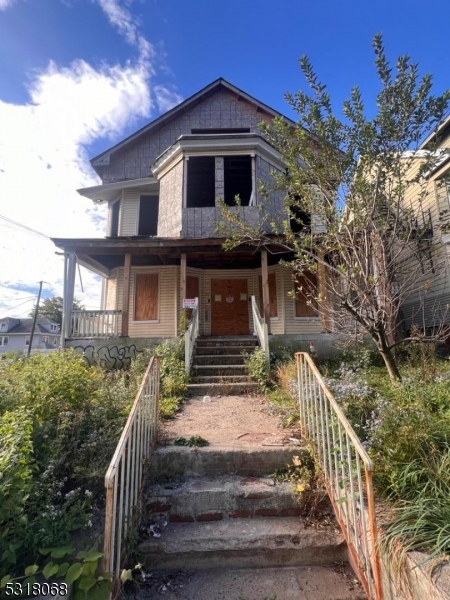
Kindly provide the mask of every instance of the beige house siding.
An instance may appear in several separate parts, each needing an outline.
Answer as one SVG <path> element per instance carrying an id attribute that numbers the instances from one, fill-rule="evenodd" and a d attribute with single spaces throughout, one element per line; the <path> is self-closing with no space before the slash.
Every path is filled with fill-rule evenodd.
<path id="1" fill-rule="evenodd" d="M 173 266 L 159 267 L 131 267 L 129 309 L 129 337 L 175 337 L 177 334 L 177 310 L 176 306 L 177 300 L 176 288 L 177 284 L 177 267 Z M 134 297 L 135 275 L 139 273 L 159 273 L 159 299 L 158 306 L 159 312 L 157 322 L 144 322 L 134 321 Z M 117 284 L 117 296 L 118 308 L 121 309 L 123 305 L 123 274 L 124 268 L 118 269 Z"/>
<path id="2" fill-rule="evenodd" d="M 323 329 L 321 319 L 320 317 L 309 318 L 295 318 L 295 301 L 293 297 L 290 297 L 290 293 L 294 291 L 294 281 L 291 273 L 285 268 L 283 275 L 283 279 L 284 287 L 283 291 L 285 314 L 285 334 L 311 334 L 322 333 Z"/>
<path id="3" fill-rule="evenodd" d="M 117 281 L 116 277 L 111 277 L 111 278 L 104 280 L 105 290 L 105 310 L 115 310 L 117 306 Z"/>
<path id="4" fill-rule="evenodd" d="M 180 287 L 181 270 L 179 266 L 163 266 L 159 267 L 131 267 L 130 294 L 129 337 L 173 337 L 177 335 L 181 308 Z M 293 288 L 293 282 L 290 272 L 280 265 L 269 266 L 269 273 L 276 273 L 278 318 L 271 318 L 271 331 L 272 335 L 322 333 L 321 318 L 295 318 L 295 302 L 288 294 Z M 248 296 L 249 334 L 254 332 L 250 298 L 254 294 L 259 303 L 259 288 L 258 281 L 262 269 L 206 270 L 187 267 L 187 275 L 199 277 L 200 294 L 199 298 L 200 316 L 200 335 L 211 335 L 211 279 L 248 279 Z M 136 273 L 155 273 L 159 273 L 159 316 L 157 324 L 134 321 L 134 285 Z M 115 276 L 105 281 L 105 305 L 107 309 L 122 308 L 123 280 L 123 268 L 115 270 Z"/>
<path id="5" fill-rule="evenodd" d="M 139 205 L 140 192 L 139 189 L 134 189 L 130 190 L 124 190 L 123 192 L 119 223 L 119 235 L 124 236 L 133 236 L 137 234 L 137 228 Z"/>
<path id="6" fill-rule="evenodd" d="M 413 322 L 419 325 L 428 327 L 439 322 L 446 314 L 446 305 L 450 303 L 450 291 L 449 258 L 446 245 L 442 244 L 439 219 L 448 208 L 448 198 L 446 188 L 433 176 L 429 181 L 423 184 L 417 183 L 410 186 L 405 195 L 405 203 L 417 212 L 419 225 L 431 219 L 433 238 L 430 244 L 430 252 L 426 247 L 422 255 L 422 266 L 416 258 L 408 259 L 409 265 L 409 272 L 417 275 L 414 286 L 402 305 L 402 312 L 406 322 L 405 325 L 408 330 Z M 411 166 L 407 178 L 412 179 L 417 173 L 423 161 L 417 158 Z M 422 196 L 422 206 L 419 205 Z"/>

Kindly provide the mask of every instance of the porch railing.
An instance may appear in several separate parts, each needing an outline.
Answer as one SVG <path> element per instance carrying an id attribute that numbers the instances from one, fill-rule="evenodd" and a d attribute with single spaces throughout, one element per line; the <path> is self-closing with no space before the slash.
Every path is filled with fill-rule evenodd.
<path id="1" fill-rule="evenodd" d="M 140 503 L 141 493 L 146 474 L 148 462 L 157 436 L 159 409 L 159 358 L 152 356 L 135 399 L 126 423 L 105 477 L 106 503 L 104 546 L 104 571 L 112 573 L 115 580 L 119 577 L 122 557 L 122 546 Z"/>
<path id="2" fill-rule="evenodd" d="M 121 314 L 121 310 L 101 310 L 97 311 L 72 311 L 71 316 L 70 338 L 103 337 L 115 337 L 119 335 L 119 317 Z"/>
<path id="3" fill-rule="evenodd" d="M 327 490 L 337 518 L 345 537 L 360 579 L 370 600 L 382 600 L 382 588 L 379 563 L 373 485 L 373 464 L 357 436 L 327 386 L 310 356 L 305 353 L 296 353 L 298 385 L 298 397 L 302 434 L 311 441 L 323 470 Z"/>
<path id="4" fill-rule="evenodd" d="M 254 331 L 265 354 L 267 370 L 270 368 L 270 355 L 268 337 L 268 326 L 262 318 L 259 311 L 255 296 L 251 296 L 252 315 L 253 317 Z"/>
<path id="5" fill-rule="evenodd" d="M 199 330 L 199 319 L 198 302 L 198 298 L 195 298 L 195 302 L 191 317 L 190 323 L 188 328 L 185 333 L 185 367 L 186 375 L 189 376 L 192 363 L 193 356 L 196 340 L 198 336 Z"/>

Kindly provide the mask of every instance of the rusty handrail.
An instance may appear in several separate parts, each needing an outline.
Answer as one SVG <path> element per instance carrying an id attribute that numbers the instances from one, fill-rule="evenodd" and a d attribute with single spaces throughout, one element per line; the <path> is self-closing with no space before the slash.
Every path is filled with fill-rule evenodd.
<path id="1" fill-rule="evenodd" d="M 323 470 L 327 490 L 337 518 L 347 542 L 356 569 L 367 594 L 370 600 L 382 600 L 382 585 L 378 551 L 373 482 L 373 463 L 353 429 L 324 381 L 313 360 L 307 353 L 296 353 L 298 397 L 302 435 L 311 441 Z"/>

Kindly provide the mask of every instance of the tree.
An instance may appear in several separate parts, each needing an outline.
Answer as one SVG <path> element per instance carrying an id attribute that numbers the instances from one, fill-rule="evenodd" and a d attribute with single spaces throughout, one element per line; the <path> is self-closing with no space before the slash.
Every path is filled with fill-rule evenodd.
<path id="1" fill-rule="evenodd" d="M 287 101 L 299 116 L 295 129 L 279 117 L 272 125 L 261 124 L 264 134 L 280 153 L 287 167 L 286 173 L 273 173 L 274 185 L 265 191 L 267 200 L 275 190 L 284 190 L 284 220 L 272 221 L 269 199 L 263 207 L 261 222 L 271 221 L 272 235 L 263 232 L 264 226 L 252 227 L 241 221 L 237 212 L 222 205 L 223 221 L 219 228 L 227 237 L 227 249 L 243 243 L 265 246 L 271 252 L 294 251 L 296 273 L 319 273 L 319 278 L 310 277 L 302 293 L 332 321 L 335 330 L 371 337 L 383 359 L 391 379 L 401 379 L 393 350 L 400 341 L 398 333 L 403 301 L 420 287 L 424 292 L 436 265 L 429 258 L 436 249 L 423 205 L 428 189 L 428 175 L 439 162 L 439 152 L 417 150 L 429 131 L 437 131 L 449 107 L 450 90 L 437 97 L 431 94 L 432 78 L 429 74 L 419 78 L 418 67 L 407 55 L 397 59 L 395 76 L 387 59 L 381 36 L 376 34 L 373 42 L 376 70 L 382 87 L 376 98 L 377 113 L 371 118 L 367 117 L 361 93 L 358 87 L 353 88 L 349 99 L 344 102 L 341 119 L 334 114 L 330 97 L 325 85 L 320 83 L 307 56 L 300 59 L 301 69 L 310 88 L 309 93 L 286 94 Z M 406 200 L 414 191 L 414 204 Z"/>
<path id="2" fill-rule="evenodd" d="M 63 298 L 60 296 L 52 296 L 54 297 L 47 298 L 43 300 L 39 307 L 38 318 L 47 318 L 61 325 L 62 324 L 63 304 Z M 73 310 L 82 310 L 85 308 L 76 300 L 74 300 L 73 305 Z M 34 316 L 34 312 L 36 307 L 34 306 L 32 311 L 29 314 L 30 318 Z"/>

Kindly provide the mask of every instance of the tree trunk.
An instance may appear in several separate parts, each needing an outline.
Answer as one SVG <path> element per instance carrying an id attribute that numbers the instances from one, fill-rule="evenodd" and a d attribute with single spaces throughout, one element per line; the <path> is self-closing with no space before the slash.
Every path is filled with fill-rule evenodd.
<path id="1" fill-rule="evenodd" d="M 386 336 L 384 331 L 378 333 L 377 347 L 383 359 L 391 380 L 392 381 L 401 381 L 401 376 L 391 349 L 387 343 Z"/>

